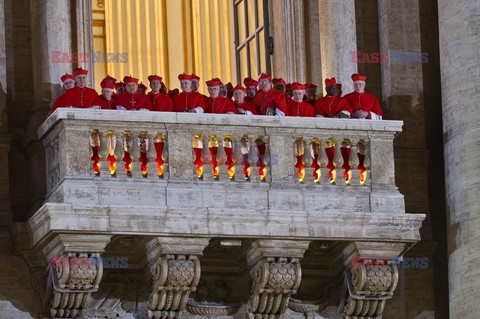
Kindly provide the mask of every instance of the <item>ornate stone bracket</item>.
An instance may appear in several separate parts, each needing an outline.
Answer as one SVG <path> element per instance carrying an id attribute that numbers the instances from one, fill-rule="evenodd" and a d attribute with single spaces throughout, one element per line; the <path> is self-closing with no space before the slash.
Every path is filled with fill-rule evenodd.
<path id="1" fill-rule="evenodd" d="M 347 319 L 361 318 L 368 319 L 381 319 L 384 309 L 386 301 L 392 298 L 393 294 L 398 282 L 398 268 L 388 259 L 402 253 L 405 244 L 395 243 L 374 243 L 356 242 L 359 255 L 352 258 L 351 268 L 345 271 L 345 283 L 348 294 L 339 309 L 342 313 L 342 318 Z"/>
<path id="2" fill-rule="evenodd" d="M 382 318 L 382 315 L 386 301 L 392 297 L 398 282 L 398 269 L 390 264 L 381 266 L 375 265 L 375 268 L 357 268 L 351 269 L 346 272 L 345 278 L 348 291 L 348 296 L 343 311 L 343 318 L 348 319 L 355 318 L 359 315 L 366 319 L 377 319 Z M 368 260 L 368 265 L 372 266 L 372 261 Z"/>
<path id="3" fill-rule="evenodd" d="M 308 247 L 309 241 L 261 240 L 257 240 L 253 245 L 248 254 L 248 260 L 252 282 L 252 288 L 248 311 L 250 318 L 259 319 L 274 319 L 281 318 L 287 308 L 291 294 L 294 294 L 300 285 L 301 279 L 301 267 L 299 261 L 299 257 L 303 257 L 303 254 Z"/>
<path id="4" fill-rule="evenodd" d="M 110 236 L 98 235 L 84 235 L 62 234 L 56 236 L 51 242 L 46 245 L 43 251 L 48 261 L 48 278 L 46 294 L 44 301 L 44 306 L 46 315 L 52 318 L 74 318 L 83 315 L 92 294 L 98 290 L 102 278 L 103 272 L 102 260 L 99 254 L 103 253 L 105 247 L 110 240 Z"/>
<path id="5" fill-rule="evenodd" d="M 203 250 L 208 244 L 208 239 L 200 238 L 196 239 L 188 238 L 168 238 L 158 237 L 147 244 L 148 258 L 151 264 L 152 280 L 152 287 L 149 300 L 148 313 L 148 318 L 180 318 L 182 312 L 185 308 L 191 292 L 195 291 L 200 279 L 201 270 L 198 255 L 202 254 Z"/>

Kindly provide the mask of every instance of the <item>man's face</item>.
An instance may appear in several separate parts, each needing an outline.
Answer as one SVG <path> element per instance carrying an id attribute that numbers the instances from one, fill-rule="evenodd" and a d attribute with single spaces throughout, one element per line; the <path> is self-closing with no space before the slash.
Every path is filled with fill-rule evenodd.
<path id="1" fill-rule="evenodd" d="M 293 90 L 293 100 L 296 102 L 302 102 L 303 100 L 303 98 L 305 94 L 305 90 Z"/>
<path id="2" fill-rule="evenodd" d="M 192 90 L 192 81 L 188 80 L 181 80 L 180 82 L 181 90 L 185 92 L 191 92 Z"/>
<path id="3" fill-rule="evenodd" d="M 247 96 L 249 96 L 251 98 L 255 97 L 256 93 L 257 93 L 257 89 L 256 86 L 248 86 L 247 89 Z"/>
<path id="4" fill-rule="evenodd" d="M 156 93 L 160 92 L 161 86 L 161 82 L 158 80 L 154 80 L 150 82 L 150 87 L 152 90 L 152 92 Z"/>
<path id="5" fill-rule="evenodd" d="M 271 81 L 270 81 L 267 79 L 263 79 L 259 81 L 259 88 L 265 92 L 269 91 L 271 89 L 272 85 Z"/>
<path id="6" fill-rule="evenodd" d="M 125 85 L 125 87 L 126 91 L 130 94 L 133 94 L 137 92 L 138 88 L 138 84 L 134 82 L 131 82 Z"/>
<path id="7" fill-rule="evenodd" d="M 101 92 L 103 96 L 106 100 L 110 100 L 112 97 L 113 93 L 113 89 L 107 88 L 103 88 Z"/>
<path id="8" fill-rule="evenodd" d="M 358 93 L 362 93 L 364 91 L 366 83 L 364 82 L 366 81 L 362 81 L 358 80 L 360 81 L 356 81 L 352 84 L 354 84 L 354 91 Z"/>
<path id="9" fill-rule="evenodd" d="M 199 85 L 199 81 L 195 79 L 194 78 L 191 82 L 191 91 L 198 92 Z"/>
<path id="10" fill-rule="evenodd" d="M 277 83 L 274 85 L 274 89 L 283 93 L 285 92 L 285 88 L 283 84 L 281 83 Z"/>
<path id="11" fill-rule="evenodd" d="M 338 96 L 342 96 L 342 88 L 340 87 L 336 87 L 335 90 L 335 95 Z"/>
<path id="12" fill-rule="evenodd" d="M 316 89 L 314 88 L 308 88 L 306 91 L 306 95 L 307 99 L 312 100 L 312 99 L 316 99 Z"/>
<path id="13" fill-rule="evenodd" d="M 220 90 L 219 95 L 223 97 L 226 97 L 227 93 L 227 90 L 225 86 L 223 85 L 222 84 L 219 88 Z"/>
<path id="14" fill-rule="evenodd" d="M 72 79 L 67 79 L 63 84 L 64 89 L 67 90 L 73 88 L 75 84 L 75 81 Z"/>
<path id="15" fill-rule="evenodd" d="M 120 86 L 116 88 L 116 93 L 118 94 L 125 93 L 125 88 L 124 86 Z"/>
<path id="16" fill-rule="evenodd" d="M 78 87 L 82 88 L 86 86 L 86 75 L 82 74 L 75 76 L 75 81 Z"/>
<path id="17" fill-rule="evenodd" d="M 233 92 L 234 101 L 238 104 L 243 103 L 246 93 L 241 90 L 238 89 Z"/>
<path id="18" fill-rule="evenodd" d="M 208 90 L 210 97 L 215 98 L 219 96 L 220 90 L 220 86 L 210 86 L 212 87 L 208 87 Z"/>
<path id="19" fill-rule="evenodd" d="M 336 86 L 334 85 L 328 85 L 330 86 L 326 86 L 325 89 L 327 93 L 328 96 L 334 96 L 336 91 Z"/>

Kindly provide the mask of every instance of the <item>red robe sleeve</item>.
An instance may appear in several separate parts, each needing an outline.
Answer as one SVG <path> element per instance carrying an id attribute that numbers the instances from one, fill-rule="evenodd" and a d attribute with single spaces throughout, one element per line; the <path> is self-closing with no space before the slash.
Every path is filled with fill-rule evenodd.
<path id="1" fill-rule="evenodd" d="M 60 96 L 57 98 L 52 106 L 52 114 L 57 108 L 61 108 L 70 107 L 74 105 L 65 93 L 64 94 Z"/>

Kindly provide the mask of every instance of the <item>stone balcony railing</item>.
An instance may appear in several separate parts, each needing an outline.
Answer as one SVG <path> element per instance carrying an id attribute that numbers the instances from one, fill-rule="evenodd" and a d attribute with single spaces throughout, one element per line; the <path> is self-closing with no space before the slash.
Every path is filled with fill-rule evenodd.
<path id="1" fill-rule="evenodd" d="M 250 271 L 255 283 L 252 292 L 238 293 L 235 297 L 239 304 L 248 303 L 247 314 L 282 316 L 289 302 L 289 297 L 302 287 L 308 292 L 322 276 L 321 282 L 334 282 L 348 266 L 348 260 L 353 254 L 368 258 L 399 256 L 419 239 L 419 229 L 424 215 L 405 214 L 404 199 L 395 185 L 393 138 L 401 131 L 402 121 L 383 121 L 225 115 L 57 109 L 37 131 L 46 149 L 47 173 L 47 199 L 43 207 L 30 218 L 33 246 L 42 251 L 47 260 L 58 255 L 68 257 L 105 255 L 129 257 L 129 269 L 150 269 L 154 278 L 148 305 L 149 317 L 177 314 L 186 309 L 193 314 L 220 314 L 227 311 L 191 303 L 188 298 L 201 279 L 218 277 L 230 284 Z M 50 289 L 54 296 L 48 308 L 54 316 L 71 317 L 87 313 L 91 293 L 99 289 L 101 274 L 90 285 L 65 288 L 72 279 L 58 277 Z M 381 301 L 370 307 L 369 313 L 380 314 L 386 299 L 390 298 L 396 284 L 396 268 L 389 265 L 390 285 L 374 292 L 353 285 L 343 314 L 346 318 L 356 315 L 355 303 L 366 295 Z M 154 276 L 160 274 L 172 282 L 176 268 L 181 276 L 190 278 L 183 288 L 183 300 L 168 306 L 156 299 L 165 297 L 165 288 L 177 298 L 162 278 Z M 268 292 L 268 278 L 254 272 L 266 265 L 270 272 L 283 269 L 292 274 L 292 280 L 281 283 L 282 291 Z M 213 252 L 233 246 L 234 251 L 224 253 L 223 269 L 235 268 L 239 276 L 219 276 L 213 261 L 222 259 Z M 69 306 L 59 301 L 74 293 L 84 306 Z M 337 266 L 319 276 L 314 269 L 320 265 L 328 266 L 331 260 L 337 260 Z M 295 299 L 289 308 L 299 311 L 315 307 Z M 300 257 L 306 262 L 305 275 L 309 280 L 301 285 Z M 268 293 L 277 307 L 266 307 L 261 301 Z M 132 240 L 131 250 L 120 249 L 122 238 Z M 228 258 L 246 265 L 242 268 L 228 264 Z"/>

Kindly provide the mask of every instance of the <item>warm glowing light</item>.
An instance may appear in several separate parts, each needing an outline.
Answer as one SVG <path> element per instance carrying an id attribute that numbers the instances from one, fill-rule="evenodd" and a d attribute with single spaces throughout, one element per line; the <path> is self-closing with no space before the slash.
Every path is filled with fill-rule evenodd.
<path id="1" fill-rule="evenodd" d="M 218 179 L 220 170 L 219 169 L 219 164 L 220 164 L 217 158 L 218 150 L 218 140 L 215 134 L 213 134 L 209 137 L 209 141 L 208 144 L 211 157 L 211 160 L 209 164 L 212 165 L 212 174 L 215 179 Z"/>
<path id="2" fill-rule="evenodd" d="M 115 175 L 116 173 L 117 165 L 116 160 L 117 162 L 117 159 L 115 155 L 111 155 L 109 154 L 106 159 L 109 163 L 109 170 L 111 175 Z"/>
<path id="3" fill-rule="evenodd" d="M 329 171 L 330 182 L 331 184 L 335 184 L 336 182 L 336 170 L 334 169 Z"/>
<path id="4" fill-rule="evenodd" d="M 140 155 L 139 159 L 138 160 L 141 164 L 141 170 L 143 178 L 148 176 L 148 158 L 147 154 L 149 147 L 149 141 L 148 132 L 144 131 L 141 131 L 137 139 L 137 144 L 139 149 Z"/>
<path id="5" fill-rule="evenodd" d="M 346 139 L 342 142 L 340 150 L 343 160 L 342 169 L 344 169 L 344 176 L 346 185 L 350 185 L 352 175 L 351 172 L 351 168 L 349 160 L 351 151 L 350 144 L 350 140 Z"/>
<path id="6" fill-rule="evenodd" d="M 123 135 L 122 142 L 124 152 L 124 156 L 121 160 L 125 163 L 124 168 L 126 172 L 127 176 L 131 176 L 132 168 L 132 164 L 133 160 L 130 155 L 132 150 L 133 142 L 133 138 L 130 131 L 125 131 Z"/>
<path id="7" fill-rule="evenodd" d="M 92 154 L 93 152 L 91 159 L 93 162 L 93 168 L 95 175 L 99 175 L 100 173 L 100 158 L 99 154 L 100 146 L 100 135 L 98 130 L 93 130 L 91 134 L 91 140 Z"/>
<path id="8" fill-rule="evenodd" d="M 106 135 L 106 146 L 108 154 L 106 158 L 106 159 L 109 163 L 109 170 L 111 175 L 114 176 L 116 173 L 117 163 L 116 165 L 117 159 L 117 158 L 114 153 L 115 152 L 116 142 L 116 135 L 115 131 L 111 130 L 109 130 Z"/>
<path id="9" fill-rule="evenodd" d="M 233 136 L 229 135 L 227 135 L 223 141 L 223 145 L 226 156 L 225 164 L 227 165 L 227 171 L 230 180 L 234 180 L 235 174 L 235 162 L 233 158 L 234 148 L 234 140 Z"/>
<path id="10" fill-rule="evenodd" d="M 311 169 L 312 167 L 313 169 L 313 174 L 315 184 L 320 182 L 321 174 L 319 159 L 320 147 L 320 142 L 317 138 L 313 138 L 311 142 L 310 152 L 312 159 Z"/>
<path id="11" fill-rule="evenodd" d="M 304 182 L 305 174 L 305 167 L 303 161 L 303 155 L 297 155 L 297 161 L 295 165 L 295 166 L 297 169 L 297 175 L 299 179 L 299 182 L 303 183 Z"/>
<path id="12" fill-rule="evenodd" d="M 240 140 L 240 147 L 242 155 L 242 160 L 241 165 L 243 165 L 244 166 L 243 171 L 244 177 L 245 175 L 245 180 L 249 181 L 251 172 L 250 165 L 249 154 L 250 150 L 250 146 L 249 137 L 245 134 Z"/>
<path id="13" fill-rule="evenodd" d="M 259 167 L 258 171 L 261 181 L 265 181 L 267 172 L 266 168 L 266 164 L 264 160 L 266 152 L 266 144 L 263 138 L 261 137 L 255 141 L 257 146 L 258 156 L 258 160 L 256 164 L 257 167 Z"/>
<path id="14" fill-rule="evenodd" d="M 154 145 L 156 153 L 156 157 L 155 161 L 157 164 L 157 168 L 156 166 L 158 176 L 162 178 L 164 171 L 164 163 L 163 152 L 165 143 L 165 139 L 164 135 L 165 134 L 158 132 L 154 138 Z"/>
<path id="15" fill-rule="evenodd" d="M 366 144 L 364 140 L 360 140 L 357 145 L 358 152 L 357 153 L 359 164 L 358 163 L 357 168 L 359 171 L 360 185 L 364 186 L 365 184 L 366 186 L 367 178 L 367 173 L 366 171 L 365 160 Z"/>
<path id="16" fill-rule="evenodd" d="M 328 162 L 326 166 L 329 170 L 329 175 L 331 185 L 336 183 L 336 166 L 334 162 L 335 149 L 335 145 L 333 139 L 328 139 L 325 144 L 325 151 L 327 156 Z"/>
<path id="17" fill-rule="evenodd" d="M 204 163 L 201 157 L 202 157 L 203 147 L 202 135 L 200 134 L 196 134 L 193 139 L 192 144 L 192 146 L 194 150 L 195 156 L 194 163 L 196 167 L 195 169 L 198 179 L 204 178 L 203 177 L 203 171 L 204 173 L 203 167 Z"/>

